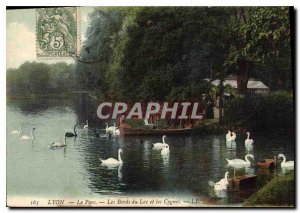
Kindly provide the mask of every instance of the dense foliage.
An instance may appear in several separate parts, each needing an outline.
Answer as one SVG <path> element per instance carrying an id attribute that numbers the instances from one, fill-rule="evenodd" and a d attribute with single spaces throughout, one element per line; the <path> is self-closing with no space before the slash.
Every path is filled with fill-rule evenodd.
<path id="1" fill-rule="evenodd" d="M 249 7 L 245 8 L 219 7 L 145 7 L 123 8 L 96 8 L 94 12 L 90 14 L 90 26 L 87 32 L 86 40 L 77 64 L 77 71 L 82 87 L 95 90 L 104 98 L 123 100 L 172 100 L 197 98 L 204 93 L 209 93 L 210 86 L 201 80 L 208 77 L 221 78 L 231 73 L 238 75 L 238 92 L 244 93 L 249 77 L 256 77 L 261 78 L 273 89 L 292 89 L 292 79 L 291 62 L 289 8 L 283 7 Z"/>
<path id="2" fill-rule="evenodd" d="M 235 9 L 235 21 L 232 27 L 232 35 L 235 42 L 231 42 L 229 54 L 226 63 L 238 76 L 238 91 L 241 93 L 245 93 L 247 89 L 247 82 L 249 78 L 255 75 L 263 79 L 272 89 L 285 88 L 291 88 L 292 86 L 291 81 L 287 81 L 287 79 L 292 79 L 291 66 L 290 31 L 289 10 L 288 8 L 278 7 L 250 7 L 248 8 Z"/>
<path id="3" fill-rule="evenodd" d="M 229 127 L 234 129 L 238 127 L 243 127 L 249 130 L 262 131 L 260 130 L 269 131 L 277 131 L 290 129 L 295 127 L 295 117 L 293 101 L 293 96 L 291 93 L 283 92 L 276 92 L 278 93 L 273 93 L 267 96 L 253 95 L 249 95 L 243 98 L 238 98 L 230 100 L 225 102 L 224 107 L 224 123 Z"/>
<path id="4" fill-rule="evenodd" d="M 270 181 L 270 182 L 257 192 L 250 196 L 243 204 L 244 207 L 258 207 L 263 206 L 267 207 L 286 206 L 295 206 L 295 184 L 294 173 L 292 172 L 285 175 L 283 174 L 277 177 Z"/>
<path id="5" fill-rule="evenodd" d="M 25 63 L 17 69 L 9 69 L 7 73 L 8 89 L 9 94 L 24 93 L 33 93 L 58 92 L 71 90 L 75 84 L 81 89 L 86 89 L 96 92 L 99 97 L 115 100 L 137 100 L 150 101 L 199 99 L 203 93 L 207 94 L 211 92 L 210 84 L 202 80 L 209 77 L 221 79 L 232 73 L 238 75 L 238 92 L 244 93 L 249 77 L 261 78 L 273 90 L 281 89 L 292 90 L 292 78 L 290 36 L 290 10 L 286 7 L 95 7 L 94 11 L 89 14 L 89 26 L 86 33 L 85 40 L 76 64 L 76 73 L 73 72 L 73 66 L 62 63 L 51 65 L 39 63 Z"/>
<path id="6" fill-rule="evenodd" d="M 7 93 L 10 95 L 26 95 L 48 93 L 58 93 L 62 92 L 71 91 L 76 88 L 76 79 L 74 65 L 69 65 L 65 63 L 58 63 L 49 65 L 49 64 L 33 62 L 26 62 L 16 69 L 7 69 Z"/>

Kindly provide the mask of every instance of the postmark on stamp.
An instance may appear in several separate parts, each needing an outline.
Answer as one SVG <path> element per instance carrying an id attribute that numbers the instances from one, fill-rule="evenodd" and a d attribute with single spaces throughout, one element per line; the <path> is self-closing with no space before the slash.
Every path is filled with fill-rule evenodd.
<path id="1" fill-rule="evenodd" d="M 51 57 L 49 58 L 56 57 L 56 58 L 63 57 L 68 57 L 76 55 L 79 49 L 78 20 L 78 15 L 76 7 L 59 7 L 57 8 L 41 8 L 36 10 L 36 39 L 37 53 L 37 57 Z"/>

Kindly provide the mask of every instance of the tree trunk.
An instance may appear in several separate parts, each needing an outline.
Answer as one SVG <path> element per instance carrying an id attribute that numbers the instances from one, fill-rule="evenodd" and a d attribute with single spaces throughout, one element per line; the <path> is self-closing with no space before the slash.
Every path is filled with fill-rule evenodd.
<path id="1" fill-rule="evenodd" d="M 222 113 L 223 109 L 222 111 L 223 107 L 223 98 L 224 88 L 223 84 L 224 80 L 224 71 L 221 71 L 220 82 L 220 88 L 219 93 L 220 97 L 219 102 L 219 124 L 222 125 L 223 123 L 223 115 Z"/>
<path id="2" fill-rule="evenodd" d="M 249 78 L 249 75 L 251 71 L 252 65 L 252 63 L 248 61 L 240 61 L 237 66 L 237 70 L 239 74 L 238 73 L 237 80 L 237 89 L 238 93 L 242 94 L 246 94 L 247 92 L 247 86 Z"/>

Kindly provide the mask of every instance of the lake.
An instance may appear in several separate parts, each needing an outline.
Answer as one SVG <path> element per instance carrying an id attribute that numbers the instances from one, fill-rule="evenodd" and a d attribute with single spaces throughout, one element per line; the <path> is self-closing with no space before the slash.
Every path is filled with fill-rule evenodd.
<path id="1" fill-rule="evenodd" d="M 39 99 L 9 100 L 7 106 L 7 196 L 43 197 L 49 199 L 70 197 L 95 198 L 138 196 L 150 196 L 182 198 L 188 199 L 197 198 L 204 204 L 234 206 L 239 205 L 248 197 L 264 185 L 271 179 L 282 172 L 278 166 L 275 170 L 260 169 L 254 166 L 236 170 L 227 166 L 226 158 L 230 159 L 239 158 L 244 159 L 245 154 L 252 153 L 255 157 L 255 162 L 267 158 L 272 158 L 275 153 L 283 153 L 289 161 L 294 159 L 295 135 L 281 134 L 251 135 L 255 142 L 253 148 L 249 150 L 245 149 L 244 141 L 248 135 L 237 135 L 236 147 L 226 147 L 225 135 L 210 135 L 196 134 L 189 136 L 177 136 L 167 135 L 166 141 L 170 147 L 170 155 L 162 158 L 160 151 L 153 149 L 153 143 L 161 142 L 161 136 L 141 137 L 126 137 L 118 136 L 108 139 L 95 137 L 95 132 L 104 133 L 105 125 L 98 128 L 83 129 L 87 119 L 95 116 L 97 105 L 86 97 L 81 96 L 76 98 L 64 99 Z M 216 182 L 223 178 L 226 171 L 231 175 L 254 174 L 258 175 L 256 183 L 253 187 L 241 189 L 231 188 L 224 194 L 215 193 L 208 183 L 210 180 Z M 119 148 L 123 149 L 122 158 L 124 162 L 123 166 L 112 169 L 102 166 L 99 158 L 105 159 L 110 157 L 117 158 Z M 63 148 L 49 149 L 49 144 L 64 141 L 64 132 L 72 132 L 75 122 L 77 125 L 78 138 L 66 138 L 67 146 Z M 19 135 L 10 133 L 18 128 L 23 122 L 23 134 L 30 135 L 32 128 L 36 128 L 34 132 L 35 140 L 21 140 Z"/>

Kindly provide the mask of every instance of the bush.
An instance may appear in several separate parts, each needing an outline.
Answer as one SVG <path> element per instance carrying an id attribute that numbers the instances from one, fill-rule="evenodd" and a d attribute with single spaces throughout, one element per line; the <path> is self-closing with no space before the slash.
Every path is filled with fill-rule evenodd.
<path id="1" fill-rule="evenodd" d="M 146 128 L 146 126 L 144 124 L 144 120 L 138 119 L 127 119 L 123 121 L 125 122 L 123 123 L 125 123 L 129 124 L 131 128 Z"/>
<path id="2" fill-rule="evenodd" d="M 293 95 L 287 92 L 279 92 L 275 93 L 272 93 L 267 96 L 255 95 L 248 95 L 243 98 L 238 98 L 224 102 L 224 124 L 230 128 L 237 127 L 241 127 L 252 130 L 257 131 L 276 131 L 286 129 L 295 129 L 295 117 L 293 101 Z"/>
<path id="3" fill-rule="evenodd" d="M 257 192 L 252 195 L 245 201 L 244 200 L 243 206 L 247 207 L 260 206 L 295 206 L 295 188 L 294 173 L 290 173 L 288 174 L 279 176 L 270 181 L 270 182 Z"/>
<path id="4" fill-rule="evenodd" d="M 157 121 L 157 128 L 160 129 L 166 129 L 170 127 L 170 126 L 166 120 L 161 120 L 163 119 Z"/>

